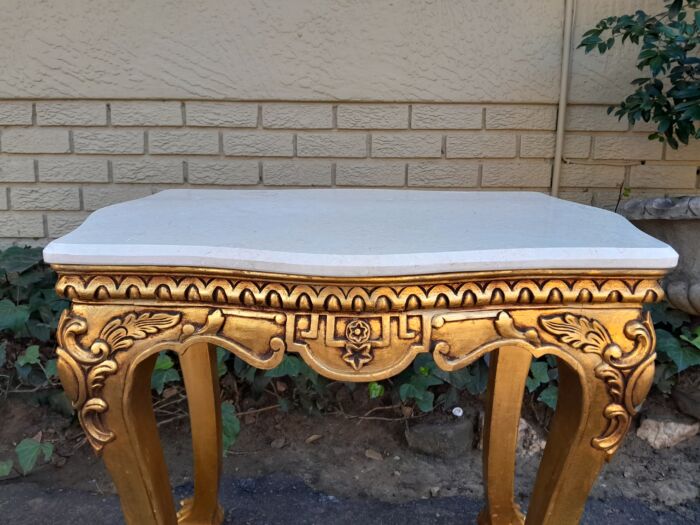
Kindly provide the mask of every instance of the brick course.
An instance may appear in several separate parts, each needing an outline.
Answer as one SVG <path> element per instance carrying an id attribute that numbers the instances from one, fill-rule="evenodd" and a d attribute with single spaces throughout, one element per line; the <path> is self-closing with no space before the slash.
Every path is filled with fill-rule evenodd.
<path id="1" fill-rule="evenodd" d="M 104 126 L 107 122 L 107 115 L 106 104 L 103 102 L 79 101 L 64 101 L 62 102 L 41 102 L 36 104 L 36 108 L 37 124 L 41 126 L 63 126 L 67 125 L 86 126 Z"/>
<path id="2" fill-rule="evenodd" d="M 367 135 L 363 133 L 347 132 L 349 133 L 301 133 L 297 135 L 297 154 L 301 157 L 367 157 Z"/>
<path id="3" fill-rule="evenodd" d="M 176 159 L 140 159 L 136 160 L 119 160 L 113 162 L 113 174 L 114 182 L 121 183 L 182 183 L 184 180 L 183 161 Z"/>
<path id="4" fill-rule="evenodd" d="M 440 105 L 433 105 L 417 104 L 412 106 L 411 127 L 415 129 L 482 129 L 483 110 L 482 106 L 444 104 Z"/>
<path id="5" fill-rule="evenodd" d="M 188 162 L 188 181 L 192 184 L 238 185 L 250 185 L 259 183 L 259 161 L 228 159 L 224 161 L 208 160 L 192 160 Z"/>
<path id="6" fill-rule="evenodd" d="M 0 158 L 0 182 L 6 183 L 9 182 L 34 182 L 35 180 L 34 160 L 32 158 L 12 157 Z"/>
<path id="7" fill-rule="evenodd" d="M 74 186 L 23 186 L 10 188 L 10 201 L 13 210 L 80 210 L 80 203 L 79 188 Z"/>
<path id="8" fill-rule="evenodd" d="M 298 161 L 287 160 L 283 161 L 267 161 L 263 163 L 263 183 L 274 186 L 330 186 L 332 173 L 332 163 L 324 161 Z"/>
<path id="9" fill-rule="evenodd" d="M 291 102 L 188 100 L 74 100 L 0 101 L 0 240 L 61 236 L 79 224 L 89 212 L 110 204 L 137 198 L 171 187 L 327 187 L 401 187 L 457 189 L 530 189 L 546 192 L 550 186 L 555 144 L 556 106 L 552 104 L 489 104 L 414 102 L 378 103 L 341 101 Z M 605 106 L 575 105 L 569 106 L 564 146 L 560 196 L 565 199 L 614 209 L 620 198 L 620 188 L 630 186 L 633 196 L 699 194 L 700 140 L 677 150 L 647 139 L 648 124 L 629 130 L 627 124 L 607 115 Z"/>
<path id="10" fill-rule="evenodd" d="M 160 130 L 158 131 L 150 131 L 148 135 L 149 152 L 153 154 L 195 154 L 210 155 L 219 153 L 219 135 L 218 131 L 208 130 Z"/>
<path id="11" fill-rule="evenodd" d="M 39 181 L 44 182 L 94 182 L 99 183 L 108 182 L 109 178 L 108 173 L 108 159 L 100 158 L 70 157 L 42 157 L 37 161 L 38 165 Z"/>
<path id="12" fill-rule="evenodd" d="M 346 105 L 339 105 L 337 109 L 337 126 L 341 129 L 404 129 L 408 127 L 408 105 L 348 104 Z"/>
<path id="13" fill-rule="evenodd" d="M 333 123 L 332 105 L 328 104 L 268 104 L 263 107 L 262 120 L 263 127 L 268 128 L 292 128 L 325 129 L 331 128 Z"/>
<path id="14" fill-rule="evenodd" d="M 139 154 L 144 152 L 144 132 L 139 130 L 123 130 L 101 129 L 99 130 L 77 130 L 73 132 L 73 142 L 76 153 L 133 154 Z"/>
<path id="15" fill-rule="evenodd" d="M 425 133 L 376 133 L 371 135 L 371 151 L 372 157 L 422 158 L 437 157 L 441 157 L 442 139 L 441 135 Z"/>
<path id="16" fill-rule="evenodd" d="M 283 132 L 277 133 L 255 132 L 224 132 L 223 139 L 224 154 L 234 156 L 269 156 L 274 157 L 278 156 L 287 157 L 291 157 L 294 152 L 294 134 Z"/>
<path id="17" fill-rule="evenodd" d="M 111 103 L 111 121 L 114 126 L 179 126 L 183 124 L 182 111 L 180 102 L 171 101 L 163 102 L 138 101 L 134 102 L 115 102 Z"/>
<path id="18" fill-rule="evenodd" d="M 478 133 L 452 134 L 448 134 L 446 140 L 446 158 L 512 158 L 516 156 L 517 140 L 517 134 L 495 133 Z"/>
<path id="19" fill-rule="evenodd" d="M 32 104 L 28 102 L 0 102 L 0 126 L 25 125 L 32 125 Z"/>
<path id="20" fill-rule="evenodd" d="M 405 173 L 407 167 L 402 163 L 369 163 L 359 164 L 358 163 L 339 163 L 336 167 L 336 186 L 404 186 L 406 178 Z"/>
<path id="21" fill-rule="evenodd" d="M 1 141 L 2 147 L 2 152 L 7 153 L 68 153 L 70 149 L 69 134 L 68 130 L 60 129 L 18 128 L 9 128 L 2 133 Z"/>
<path id="22" fill-rule="evenodd" d="M 258 104 L 248 103 L 203 102 L 187 102 L 185 106 L 186 110 L 186 118 L 188 126 L 213 126 L 246 128 L 257 127 Z"/>

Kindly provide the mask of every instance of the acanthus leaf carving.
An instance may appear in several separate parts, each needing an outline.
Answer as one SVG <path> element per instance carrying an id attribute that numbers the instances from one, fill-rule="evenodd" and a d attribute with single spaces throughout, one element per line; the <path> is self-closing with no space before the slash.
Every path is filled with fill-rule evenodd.
<path id="1" fill-rule="evenodd" d="M 476 334 L 484 332 L 491 323 L 493 336 L 484 342 L 475 343 L 473 347 L 461 339 L 462 349 L 453 355 L 453 344 L 448 336 L 446 341 L 438 331 L 432 353 L 438 366 L 449 371 L 454 371 L 499 348 L 516 345 L 525 348 L 534 355 L 553 353 L 561 348 L 578 360 L 577 353 L 596 355 L 600 361 L 594 368 L 595 377 L 603 382 L 610 400 L 603 410 L 603 415 L 608 421 L 607 429 L 591 442 L 594 447 L 604 451 L 608 457 L 612 456 L 619 446 L 629 427 L 640 402 L 645 398 L 652 383 L 655 357 L 653 323 L 648 315 L 642 320 L 630 320 L 624 325 L 623 334 L 632 344 L 624 347 L 618 345 L 602 322 L 595 318 L 569 313 L 536 316 L 538 326 L 518 326 L 511 312 L 504 310 L 497 313 L 453 313 L 441 314 L 433 318 L 433 326 L 438 330 L 450 322 L 463 323 L 461 330 Z M 561 346 L 553 346 L 542 339 L 538 329 L 552 336 Z"/>
<path id="2" fill-rule="evenodd" d="M 58 328 L 59 344 L 57 351 L 59 376 L 85 430 L 88 440 L 95 451 L 99 453 L 105 445 L 114 439 L 114 435 L 105 425 L 102 416 L 110 409 L 102 394 L 106 381 L 119 372 L 118 354 L 129 351 L 136 342 L 157 336 L 171 329 L 177 330 L 166 339 L 156 339 L 153 343 L 172 343 L 168 348 L 174 349 L 188 342 L 192 338 L 206 338 L 225 348 L 229 349 L 258 367 L 270 368 L 280 363 L 287 347 L 283 337 L 286 314 L 251 311 L 213 309 L 208 312 L 203 323 L 181 323 L 184 313 L 153 310 L 129 311 L 110 317 L 92 341 L 85 340 L 88 332 L 88 321 L 71 310 L 64 312 Z M 243 341 L 233 340 L 242 319 L 246 323 L 264 323 L 272 333 L 267 345 L 256 337 L 253 342 L 242 333 Z M 228 318 L 236 318 L 239 324 L 233 323 L 232 327 L 226 328 L 225 323 Z M 254 349 L 245 344 L 255 344 Z"/>
<path id="3" fill-rule="evenodd" d="M 632 320 L 626 323 L 624 327 L 625 337 L 634 342 L 632 348 L 626 351 L 614 342 L 608 331 L 599 321 L 580 315 L 568 313 L 562 315 L 546 316 L 540 317 L 539 322 L 542 328 L 558 340 L 574 349 L 598 355 L 601 361 L 595 368 L 595 376 L 605 383 L 610 400 L 603 412 L 609 423 L 603 435 L 593 439 L 592 445 L 612 456 L 618 448 L 631 423 L 632 418 L 638 410 L 638 405 L 646 396 L 652 384 L 655 358 L 655 339 L 653 325 L 648 312 L 642 321 Z"/>
<path id="4" fill-rule="evenodd" d="M 540 323 L 543 329 L 551 334 L 556 336 L 558 340 L 569 345 L 574 348 L 589 352 L 601 354 L 613 343 L 611 338 L 608 332 L 600 322 L 594 319 L 569 313 L 559 315 L 540 317 Z"/>
<path id="5" fill-rule="evenodd" d="M 131 347 L 134 342 L 176 326 L 181 318 L 181 313 L 171 313 L 146 311 L 141 313 L 133 312 L 111 318 L 101 330 L 97 338 L 90 344 L 86 346 L 77 338 L 86 334 L 88 328 L 86 320 L 69 312 L 64 312 L 59 327 L 59 341 L 57 369 L 61 380 L 75 408 L 88 440 L 95 451 L 99 453 L 105 444 L 114 439 L 114 434 L 104 427 L 101 417 L 109 408 L 107 403 L 101 396 L 104 385 L 108 377 L 117 373 L 118 364 L 115 358 L 118 353 Z"/>

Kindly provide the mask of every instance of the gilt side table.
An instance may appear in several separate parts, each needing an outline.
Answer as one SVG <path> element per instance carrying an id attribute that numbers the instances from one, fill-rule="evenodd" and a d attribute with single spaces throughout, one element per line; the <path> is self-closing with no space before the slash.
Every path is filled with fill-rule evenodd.
<path id="1" fill-rule="evenodd" d="M 652 382 L 655 358 L 653 325 L 641 306 L 663 297 L 658 281 L 678 260 L 673 249 L 641 232 L 619 215 L 534 193 L 367 190 L 180 190 L 169 191 L 96 211 L 77 230 L 47 245 L 43 255 L 58 273 L 57 293 L 72 300 L 58 327 L 58 371 L 92 447 L 103 458 L 117 488 L 128 524 L 217 524 L 224 518 L 217 500 L 221 463 L 221 441 L 215 347 L 225 348 L 253 366 L 268 369 L 279 365 L 286 352 L 299 354 L 310 367 L 328 378 L 344 381 L 376 381 L 400 373 L 420 353 L 431 352 L 438 367 L 453 372 L 490 353 L 484 453 L 485 506 L 478 520 L 484 524 L 514 524 L 526 520 L 514 502 L 514 468 L 517 432 L 524 386 L 532 358 L 552 354 L 559 362 L 559 400 L 526 518 L 528 524 L 576 524 L 602 464 L 616 452 Z M 179 354 L 190 410 L 194 459 L 194 496 L 176 513 L 150 400 L 150 377 L 158 352 L 168 349 Z"/>

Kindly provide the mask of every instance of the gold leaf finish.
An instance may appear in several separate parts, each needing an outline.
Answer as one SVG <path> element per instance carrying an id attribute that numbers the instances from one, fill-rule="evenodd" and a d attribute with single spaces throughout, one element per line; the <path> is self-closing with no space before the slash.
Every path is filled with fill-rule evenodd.
<path id="1" fill-rule="evenodd" d="M 342 381 L 365 382 L 392 377 L 408 367 L 418 354 L 431 352 L 438 367 L 455 372 L 487 354 L 491 356 L 484 467 L 487 474 L 486 506 L 478 522 L 501 525 L 524 522 L 513 496 L 515 447 L 523 387 L 532 357 L 555 355 L 559 362 L 560 395 L 548 445 L 529 506 L 528 521 L 550 524 L 577 522 L 601 464 L 615 453 L 651 386 L 654 372 L 654 333 L 650 317 L 641 315 L 641 304 L 661 299 L 660 271 L 595 271 L 489 272 L 363 279 L 310 277 L 191 268 L 55 266 L 59 274 L 57 293 L 74 301 L 58 325 L 58 372 L 94 450 L 102 454 L 119 490 L 127 523 L 220 523 L 223 515 L 216 501 L 221 444 L 208 436 L 220 436 L 215 347 L 227 349 L 257 369 L 278 367 L 286 353 L 296 353 L 320 375 Z M 149 399 L 150 369 L 158 352 L 170 349 L 179 355 L 188 394 L 193 426 L 196 480 L 195 493 L 176 518 Z"/>
<path id="2" fill-rule="evenodd" d="M 87 321 L 68 312 L 63 315 L 58 328 L 59 340 L 57 369 L 61 380 L 66 387 L 66 391 L 73 404 L 90 443 L 97 453 L 104 445 L 114 439 L 115 435 L 103 426 L 100 416 L 108 410 L 108 405 L 101 396 L 105 381 L 119 369 L 115 358 L 117 353 L 131 347 L 135 341 L 144 339 L 148 336 L 173 327 L 179 322 L 181 315 L 177 313 L 145 312 L 137 313 L 133 312 L 122 316 L 112 318 L 102 328 L 98 338 L 88 345 L 82 345 L 78 338 L 87 332 Z"/>

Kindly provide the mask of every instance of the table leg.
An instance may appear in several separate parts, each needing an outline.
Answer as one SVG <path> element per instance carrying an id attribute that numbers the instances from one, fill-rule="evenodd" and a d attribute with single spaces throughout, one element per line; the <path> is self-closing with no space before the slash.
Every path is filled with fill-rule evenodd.
<path id="1" fill-rule="evenodd" d="M 151 400 L 151 376 L 157 354 L 132 367 L 125 366 L 105 384 L 102 398 L 108 409 L 103 415 L 113 437 L 102 449 L 103 459 L 118 491 L 126 523 L 130 525 L 171 525 L 177 522 L 166 464 L 163 455 Z"/>
<path id="2" fill-rule="evenodd" d="M 514 499 L 515 464 L 518 430 L 525 384 L 531 361 L 531 354 L 527 349 L 513 346 L 497 349 L 490 354 L 488 396 L 485 411 L 483 446 L 483 464 L 486 504 L 479 516 L 478 522 L 482 525 L 515 525 L 524 523 L 524 517 Z"/>
<path id="3" fill-rule="evenodd" d="M 572 524 L 579 522 L 589 493 L 606 458 L 606 453 L 592 445 L 592 440 L 602 434 L 608 423 L 605 414 L 609 401 L 605 383 L 597 378 L 592 367 L 585 376 L 588 388 L 588 396 L 584 396 L 580 376 L 570 366 L 559 360 L 559 396 L 547 443 L 537 476 L 527 515 L 527 524 L 549 525 Z"/>
<path id="4" fill-rule="evenodd" d="M 219 387 L 215 346 L 205 343 L 198 343 L 189 347 L 179 356 L 186 390 L 190 416 L 194 464 L 194 497 L 184 501 L 182 509 L 178 513 L 178 523 L 183 524 L 219 525 L 223 520 L 224 516 L 222 507 L 218 504 L 218 492 L 221 469 L 222 444 Z"/>

